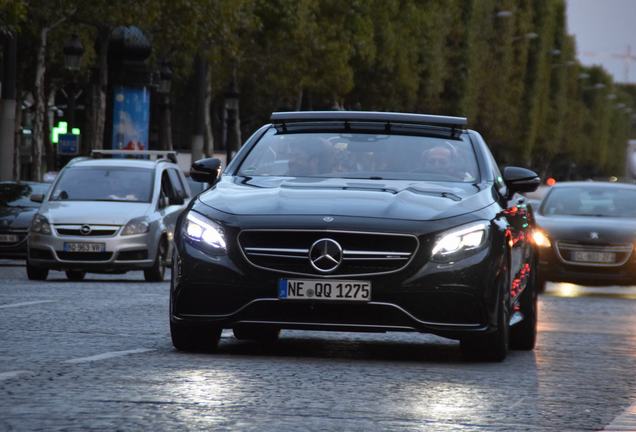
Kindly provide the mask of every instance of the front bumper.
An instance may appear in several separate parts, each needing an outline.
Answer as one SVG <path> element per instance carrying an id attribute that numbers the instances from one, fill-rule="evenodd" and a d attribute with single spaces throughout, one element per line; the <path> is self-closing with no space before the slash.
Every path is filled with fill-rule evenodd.
<path id="1" fill-rule="evenodd" d="M 31 233 L 28 240 L 28 256 L 29 264 L 36 267 L 58 270 L 78 270 L 100 272 L 111 272 L 146 269 L 152 266 L 154 262 L 157 241 L 150 232 L 144 234 L 125 236 L 116 235 L 111 237 L 90 237 L 45 235 Z M 64 243 L 104 243 L 104 252 L 64 252 Z"/>
<path id="2" fill-rule="evenodd" d="M 623 265 L 606 267 L 597 266 L 573 265 L 563 261 L 554 250 L 553 246 L 549 248 L 541 248 L 539 251 L 539 264 L 538 273 L 543 280 L 558 282 L 565 282 L 586 285 L 632 285 L 636 283 L 636 254 L 632 253 L 628 260 Z"/>
<path id="3" fill-rule="evenodd" d="M 0 235 L 13 235 L 17 236 L 18 240 L 17 242 L 8 243 L 4 242 L 0 242 L 0 258 L 4 258 L 21 259 L 25 258 L 27 253 L 27 230 L 17 230 L 0 230 Z"/>
<path id="4" fill-rule="evenodd" d="M 373 331 L 416 331 L 436 334 L 451 338 L 459 338 L 471 333 L 489 332 L 495 328 L 497 304 L 496 279 L 501 263 L 489 247 L 455 264 L 437 264 L 416 258 L 407 268 L 395 274 L 358 278 L 372 281 L 372 297 L 370 302 L 349 302 L 302 300 L 279 300 L 277 296 L 278 280 L 283 277 L 294 277 L 286 274 L 254 268 L 238 253 L 214 257 L 206 254 L 185 242 L 178 248 L 171 287 L 171 321 L 175 323 L 206 323 L 225 328 L 247 323 L 273 326 L 286 329 Z"/>

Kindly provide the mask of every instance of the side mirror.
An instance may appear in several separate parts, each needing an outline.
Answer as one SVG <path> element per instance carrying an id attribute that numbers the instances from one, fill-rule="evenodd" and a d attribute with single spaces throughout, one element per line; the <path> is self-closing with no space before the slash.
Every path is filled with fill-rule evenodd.
<path id="1" fill-rule="evenodd" d="M 44 199 L 44 195 L 42 194 L 33 194 L 30 196 L 30 200 L 34 202 L 41 203 L 42 203 Z"/>
<path id="2" fill-rule="evenodd" d="M 528 192 L 532 192 L 536 190 L 540 184 L 540 178 L 535 172 L 525 168 L 512 166 L 504 167 L 503 175 L 503 179 L 508 189 L 509 196 L 511 196 L 515 193 Z"/>
<path id="3" fill-rule="evenodd" d="M 194 162 L 191 167 L 190 174 L 192 179 L 198 182 L 206 182 L 212 185 L 219 179 L 221 170 L 222 163 L 220 159 L 214 158 L 209 158 L 205 159 L 201 159 Z"/>

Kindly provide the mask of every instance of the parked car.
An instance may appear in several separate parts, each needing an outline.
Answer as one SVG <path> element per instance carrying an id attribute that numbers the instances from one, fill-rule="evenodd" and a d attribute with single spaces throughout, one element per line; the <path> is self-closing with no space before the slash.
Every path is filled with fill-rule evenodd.
<path id="1" fill-rule="evenodd" d="M 32 223 L 28 243 L 27 273 L 30 280 L 45 280 L 50 270 L 63 270 L 70 280 L 82 280 L 87 272 L 104 273 L 121 273 L 133 270 L 143 270 L 146 281 L 162 281 L 171 252 L 174 227 L 178 215 L 184 208 L 191 195 L 188 185 L 183 174 L 175 163 L 167 159 L 152 160 L 118 158 L 109 159 L 91 158 L 75 158 L 59 173 L 48 194 L 30 197 L 42 204 Z M 101 151 L 105 154 L 111 153 L 126 154 L 126 152 Z"/>
<path id="2" fill-rule="evenodd" d="M 545 289 L 545 281 L 552 281 L 599 285 L 622 284 L 632 285 L 636 283 L 636 257 L 633 252 L 636 229 L 636 185 L 605 182 L 562 182 L 552 187 L 542 203 L 536 215 L 536 229 L 533 234 L 534 241 L 538 246 L 540 263 L 538 287 L 541 291 Z"/>
<path id="3" fill-rule="evenodd" d="M 46 183 L 42 183 L 26 181 L 17 182 L 9 181 L 0 182 L 0 258 L 25 258 L 27 250 L 27 237 L 29 226 L 34 215 L 40 205 L 30 200 L 31 194 L 44 194 L 50 185 Z"/>
<path id="4" fill-rule="evenodd" d="M 220 177 L 220 159 L 208 159 L 195 162 L 190 173 L 195 180 L 208 182 L 214 186 L 193 200 L 177 222 L 170 297 L 170 323 L 173 346 L 181 350 L 211 349 L 218 343 L 222 328 L 231 328 L 238 339 L 274 340 L 282 329 L 304 329 L 360 331 L 420 331 L 460 340 L 464 353 L 502 361 L 510 346 L 528 350 L 534 348 L 536 329 L 536 302 L 533 247 L 525 240 L 530 230 L 526 208 L 517 206 L 518 192 L 534 190 L 540 182 L 534 171 L 509 166 L 501 174 L 481 134 L 466 128 L 466 118 L 396 113 L 336 111 L 273 113 L 271 123 L 254 132 Z"/>

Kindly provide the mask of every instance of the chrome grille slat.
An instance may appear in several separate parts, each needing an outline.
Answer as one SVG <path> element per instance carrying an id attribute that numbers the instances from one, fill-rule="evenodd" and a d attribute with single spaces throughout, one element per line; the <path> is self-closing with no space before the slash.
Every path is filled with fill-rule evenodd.
<path id="1" fill-rule="evenodd" d="M 238 238 L 240 250 L 248 263 L 257 268 L 276 272 L 325 278 L 336 277 L 353 277 L 392 273 L 402 270 L 412 261 L 419 247 L 419 242 L 416 236 L 404 234 L 328 230 L 248 229 L 240 232 Z M 342 248 L 342 264 L 332 272 L 319 273 L 309 264 L 310 246 L 320 238 L 329 238 L 339 243 Z M 377 251 L 373 248 L 376 244 L 380 246 Z"/>

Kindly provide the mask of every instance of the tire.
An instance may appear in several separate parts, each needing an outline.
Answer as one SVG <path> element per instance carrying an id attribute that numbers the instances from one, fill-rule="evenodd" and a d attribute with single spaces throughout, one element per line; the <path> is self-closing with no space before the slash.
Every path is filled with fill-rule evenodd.
<path id="1" fill-rule="evenodd" d="M 144 277 L 145 281 L 150 282 L 161 282 L 164 280 L 165 270 L 165 256 L 167 252 L 167 245 L 165 239 L 162 238 L 160 241 L 155 260 L 151 268 L 144 270 Z"/>
<path id="2" fill-rule="evenodd" d="M 72 281 L 79 281 L 83 280 L 87 272 L 70 270 L 65 272 L 68 279 Z"/>
<path id="3" fill-rule="evenodd" d="M 195 352 L 210 352 L 215 350 L 218 346 L 221 334 L 221 328 L 210 326 L 191 325 L 185 324 L 179 324 L 171 322 L 170 325 L 171 337 L 173 345 L 178 351 Z"/>
<path id="4" fill-rule="evenodd" d="M 236 326 L 238 327 L 233 328 L 233 333 L 236 339 L 243 340 L 252 340 L 264 342 L 272 342 L 278 340 L 280 333 L 280 329 L 272 327 L 261 327 L 249 325 Z"/>
<path id="5" fill-rule="evenodd" d="M 29 280 L 43 281 L 47 279 L 49 271 L 47 268 L 41 268 L 33 266 L 30 263 L 27 258 L 26 266 L 26 270 L 27 274 Z"/>
<path id="6" fill-rule="evenodd" d="M 510 318 L 510 301 L 509 276 L 507 268 L 505 269 L 503 279 L 500 283 L 500 296 L 499 305 L 497 313 L 497 327 L 495 331 L 482 335 L 468 337 L 460 339 L 460 348 L 464 357 L 471 360 L 478 360 L 500 362 L 506 358 L 509 348 L 510 328 L 509 324 Z"/>
<path id="7" fill-rule="evenodd" d="M 520 297 L 520 311 L 523 316 L 523 320 L 510 328 L 510 348 L 516 350 L 523 350 L 528 351 L 533 350 L 536 344 L 537 326 L 537 286 L 538 278 L 536 274 L 531 279 Z"/>

